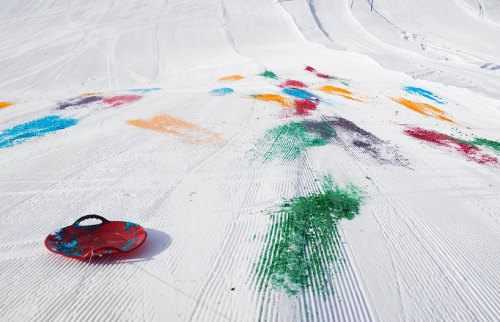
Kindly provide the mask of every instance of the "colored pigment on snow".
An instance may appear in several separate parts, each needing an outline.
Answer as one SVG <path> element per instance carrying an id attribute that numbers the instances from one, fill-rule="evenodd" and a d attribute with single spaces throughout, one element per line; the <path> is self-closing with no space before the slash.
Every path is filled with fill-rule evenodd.
<path id="1" fill-rule="evenodd" d="M 413 127 L 407 126 L 404 132 L 409 135 L 415 138 L 441 146 L 451 148 L 461 153 L 466 156 L 470 160 L 472 160 L 480 164 L 489 163 L 498 163 L 498 159 L 482 152 L 477 146 L 462 142 L 456 138 L 431 130 L 427 130 L 417 127 Z"/>
<path id="2" fill-rule="evenodd" d="M 363 101 L 354 97 L 352 92 L 342 88 L 331 86 L 326 85 L 318 89 L 319 90 L 330 94 L 337 95 L 343 97 L 347 99 L 363 102 Z"/>
<path id="3" fill-rule="evenodd" d="M 122 105 L 126 103 L 131 103 L 139 100 L 143 97 L 139 95 L 119 95 L 121 96 L 116 96 L 103 99 L 103 103 L 110 105 L 110 107 L 116 107 Z"/>
<path id="4" fill-rule="evenodd" d="M 436 95 L 429 91 L 416 87 L 415 87 L 408 86 L 403 88 L 403 90 L 411 94 L 414 94 L 422 96 L 434 101 L 440 104 L 445 104 L 446 102 L 444 99 Z"/>
<path id="5" fill-rule="evenodd" d="M 291 122 L 268 130 L 264 136 L 257 141 L 254 148 L 251 151 L 251 160 L 260 159 L 265 162 L 279 158 L 285 160 L 292 160 L 297 158 L 306 150 L 313 147 L 325 146 L 336 134 L 334 129 L 327 123 L 323 121 L 308 120 L 299 122 Z"/>
<path id="6" fill-rule="evenodd" d="M 285 107 L 293 107 L 293 101 L 280 95 L 274 94 L 256 94 L 252 95 L 249 95 L 250 98 L 267 102 L 275 102 Z"/>
<path id="7" fill-rule="evenodd" d="M 261 279 L 260 289 L 270 287 L 283 288 L 289 295 L 311 288 L 318 291 L 324 291 L 326 285 L 341 265 L 342 258 L 341 241 L 339 230 L 339 222 L 343 219 L 352 220 L 359 212 L 362 199 L 359 190 L 352 186 L 342 189 L 334 185 L 331 179 L 326 178 L 322 193 L 314 193 L 304 197 L 297 197 L 284 201 L 278 211 L 269 212 L 272 222 L 271 227 L 267 235 L 265 247 L 261 254 L 256 273 Z"/>
<path id="8" fill-rule="evenodd" d="M 220 89 L 215 89 L 210 92 L 212 95 L 217 96 L 221 96 L 233 93 L 234 91 L 233 89 L 229 88 L 218 88 Z"/>
<path id="9" fill-rule="evenodd" d="M 293 108 L 293 114 L 297 115 L 302 116 L 310 115 L 310 111 L 315 110 L 319 104 L 319 100 L 315 100 L 313 101 L 305 99 L 296 99 L 292 100 L 283 96 L 275 94 L 256 94 L 248 96 L 251 98 L 267 102 L 274 102 L 288 108 Z"/>
<path id="10" fill-rule="evenodd" d="M 386 141 L 382 140 L 373 134 L 361 128 L 354 123 L 344 118 L 331 116 L 333 117 L 324 117 L 325 121 L 329 123 L 335 130 L 337 134 L 336 138 L 331 142 L 335 142 L 339 144 L 351 154 L 355 157 L 361 153 L 367 155 L 380 163 L 388 163 L 400 166 L 407 166 L 411 163 L 401 155 L 397 147 L 393 146 Z"/>
<path id="11" fill-rule="evenodd" d="M 475 140 L 470 141 L 466 141 L 458 140 L 457 138 L 457 142 L 461 142 L 477 146 L 483 146 L 493 150 L 496 152 L 500 152 L 500 142 L 485 139 L 477 138 L 473 139 Z"/>
<path id="12" fill-rule="evenodd" d="M 41 137 L 48 133 L 54 132 L 76 125 L 79 121 L 76 119 L 71 119 L 61 118 L 58 116 L 48 116 L 15 126 L 11 129 L 7 129 L 0 133 L 0 148 L 12 147 L 13 145 L 21 143 L 33 137 Z"/>
<path id="13" fill-rule="evenodd" d="M 420 103 L 408 100 L 401 98 L 390 98 L 394 101 L 412 110 L 424 115 L 443 120 L 451 123 L 455 123 L 454 121 L 444 116 L 447 114 L 443 111 L 431 105 L 424 103 Z"/>
<path id="14" fill-rule="evenodd" d="M 304 99 L 319 103 L 324 101 L 318 96 L 305 90 L 293 88 L 294 89 L 292 89 L 285 88 L 281 91 L 286 94 L 300 99 Z"/>
<path id="15" fill-rule="evenodd" d="M 221 135 L 203 128 L 201 128 L 194 124 L 178 119 L 172 117 L 168 115 L 160 115 L 148 120 L 133 120 L 127 121 L 128 124 L 147 129 L 175 135 L 180 137 L 193 144 L 206 143 L 217 145 L 222 142 Z"/>
<path id="16" fill-rule="evenodd" d="M 13 105 L 13 103 L 11 102 L 0 102 L 0 109 Z"/>
<path id="17" fill-rule="evenodd" d="M 267 70 L 266 71 L 258 75 L 261 76 L 268 78 L 277 79 L 278 79 L 278 77 L 274 72 Z"/>
<path id="18" fill-rule="evenodd" d="M 306 116 L 311 114 L 311 111 L 316 110 L 317 106 L 318 106 L 318 102 L 313 102 L 309 100 L 303 99 L 296 99 L 294 102 L 294 114 L 300 116 Z"/>
<path id="19" fill-rule="evenodd" d="M 79 107 L 95 102 L 100 101 L 104 98 L 101 96 L 89 96 L 87 97 L 77 97 L 64 102 L 58 104 L 57 110 L 64 110 L 68 108 L 69 107 Z"/>
<path id="20" fill-rule="evenodd" d="M 128 91 L 137 93 L 141 94 L 145 94 L 148 93 L 152 91 L 157 91 L 162 89 L 160 88 L 147 88 L 143 89 L 131 89 Z"/>
<path id="21" fill-rule="evenodd" d="M 309 87 L 305 84 L 299 81 L 295 80 L 287 80 L 282 84 L 278 87 L 291 89 L 296 88 L 305 88 Z"/>
<path id="22" fill-rule="evenodd" d="M 346 86 L 349 86 L 349 80 L 347 79 L 342 78 L 334 76 L 332 76 L 324 74 L 318 72 L 313 68 L 309 66 L 306 66 L 305 70 L 310 72 L 314 73 L 317 77 L 325 79 L 332 79 L 337 81 L 341 83 Z"/>
<path id="23" fill-rule="evenodd" d="M 96 92 L 92 93 L 86 93 L 80 94 L 83 96 L 91 96 L 100 95 L 104 93 L 102 92 Z"/>
<path id="24" fill-rule="evenodd" d="M 225 81 L 234 80 L 234 81 L 243 79 L 245 77 L 238 75 L 230 75 L 232 76 L 228 76 L 220 78 L 218 81 Z"/>

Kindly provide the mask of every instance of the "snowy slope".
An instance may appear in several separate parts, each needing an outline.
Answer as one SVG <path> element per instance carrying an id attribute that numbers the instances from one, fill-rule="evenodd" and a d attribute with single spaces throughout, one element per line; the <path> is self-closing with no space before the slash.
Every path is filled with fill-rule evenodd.
<path id="1" fill-rule="evenodd" d="M 495 321 L 499 318 L 500 110 L 500 2 L 493 0 L 414 1 L 376 0 L 370 12 L 370 1 L 332 0 L 76 1 L 17 1 L 1 1 L 0 102 L 0 277 L 3 292 L 0 302 L 1 320 L 248 321 L 260 320 L 281 321 L 395 321 L 404 320 Z M 110 219 L 137 222 L 148 231 L 148 241 L 135 252 L 82 261 L 51 254 L 42 243 L 47 235 L 91 212 Z"/>

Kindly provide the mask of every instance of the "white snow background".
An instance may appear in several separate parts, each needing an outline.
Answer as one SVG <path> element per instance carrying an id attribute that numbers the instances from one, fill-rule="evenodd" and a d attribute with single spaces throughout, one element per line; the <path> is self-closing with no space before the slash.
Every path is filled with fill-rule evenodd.
<path id="1" fill-rule="evenodd" d="M 0 101 L 13 103 L 0 109 L 0 134 L 22 124 L 52 115 L 79 121 L 73 126 L 0 148 L 0 321 L 430 321 L 498 321 L 500 304 L 500 166 L 498 162 L 478 163 L 452 147 L 439 146 L 404 134 L 409 125 L 464 139 L 481 138 L 500 142 L 500 2 L 496 0 L 375 0 L 372 12 L 370 0 L 251 0 L 77 1 L 1 0 L 0 5 Z M 356 218 L 340 223 L 343 268 L 334 274 L 325 296 L 312 288 L 291 296 L 279 288 L 260 289 L 255 281 L 255 271 L 270 224 L 268 212 L 278 208 L 284 199 L 308 195 L 326 174 L 340 185 L 354 184 L 367 195 Z M 248 153 L 268 129 L 290 121 L 339 115 L 396 147 L 410 163 L 407 167 L 377 162 L 362 151 L 333 144 L 312 148 L 298 159 L 262 163 L 249 161 Z M 51 253 L 44 247 L 45 236 L 89 213 L 142 225 L 148 232 L 147 242 L 133 253 L 82 261 Z M 265 93 L 284 95 L 278 85 L 289 79 L 305 82 L 313 93 L 325 100 L 309 116 L 283 115 L 285 107 L 248 96 Z M 193 138 L 146 129 L 128 124 L 132 120 L 149 120 L 162 114 L 203 128 Z M 87 92 L 107 98 L 138 94 L 137 101 L 116 105 L 95 102 L 59 109 L 61 104 L 85 98 Z M 400 97 L 440 108 L 454 123 L 418 113 L 390 99 Z M 347 88 L 365 103 L 317 90 L 325 85 Z M 444 99 L 444 104 L 404 92 L 404 86 L 420 87 Z M 350 80 L 348 87 L 305 70 L 310 65 L 319 72 Z M 218 97 L 210 92 L 225 86 L 235 91 Z M 266 70 L 274 72 L 280 79 L 258 76 Z M 245 77 L 240 80 L 218 81 L 233 74 Z M 493 158 L 500 158 L 498 151 L 480 148 Z"/>

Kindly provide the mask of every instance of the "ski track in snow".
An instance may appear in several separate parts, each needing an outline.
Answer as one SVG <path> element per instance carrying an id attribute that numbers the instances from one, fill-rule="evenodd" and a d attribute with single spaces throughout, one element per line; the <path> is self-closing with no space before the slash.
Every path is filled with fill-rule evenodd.
<path id="1" fill-rule="evenodd" d="M 500 164 L 477 164 L 449 147 L 433 145 L 404 134 L 408 126 L 434 131 L 471 143 L 476 138 L 488 140 L 491 146 L 477 146 L 477 151 L 494 159 L 500 156 L 491 144 L 499 143 L 500 110 L 498 72 L 499 4 L 492 0 L 460 1 L 438 4 L 429 0 L 416 4 L 391 0 L 375 0 L 373 13 L 369 1 L 330 1 L 324 0 L 262 1 L 250 0 L 83 2 L 16 1 L 2 1 L 0 112 L 0 274 L 2 289 L 0 313 L 4 321 L 86 321 L 90 320 L 159 321 L 373 321 L 415 320 L 428 321 L 493 321 L 500 316 L 499 283 Z M 320 180 L 327 174 L 340 188 L 351 184 L 360 189 L 365 198 L 355 219 L 339 221 L 339 245 L 328 249 L 340 262 L 330 263 L 321 255 L 322 267 L 330 267 L 332 272 L 320 272 L 327 282 L 323 287 L 312 277 L 310 286 L 293 295 L 272 284 L 259 267 L 264 246 L 280 237 L 268 215 L 290 198 L 306 196 L 321 190 Z M 109 219 L 136 222 L 149 231 L 146 243 L 133 253 L 81 261 L 52 254 L 42 245 L 45 236 L 91 212 Z M 321 137 L 321 130 L 303 127 L 305 137 L 291 133 L 263 144 L 269 129 L 303 121 L 329 124 L 332 137 Z M 27 126 L 18 139 L 11 136 L 25 124 L 49 116 L 75 120 L 73 127 L 29 130 Z M 311 108 L 301 114 L 293 95 L 305 95 Z M 397 104 L 397 100 L 427 107 L 424 112 Z M 446 122 L 430 112 L 437 110 L 457 123 Z M 151 126 L 132 126 L 134 120 L 147 120 Z M 446 28 L 451 22 L 457 30 Z"/>

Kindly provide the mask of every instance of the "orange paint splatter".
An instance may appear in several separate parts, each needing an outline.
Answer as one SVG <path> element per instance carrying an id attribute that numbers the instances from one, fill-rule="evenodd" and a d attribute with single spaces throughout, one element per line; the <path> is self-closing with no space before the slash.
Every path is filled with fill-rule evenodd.
<path id="1" fill-rule="evenodd" d="M 431 105 L 425 103 L 421 103 L 408 100 L 401 98 L 390 98 L 394 101 L 412 110 L 424 115 L 443 120 L 451 123 L 455 123 L 454 121 L 444 116 L 447 114 L 443 111 Z"/>
<path id="2" fill-rule="evenodd" d="M 254 94 L 256 95 L 251 95 L 250 98 L 267 102 L 275 102 L 280 104 L 285 107 L 293 107 L 293 101 L 287 98 L 280 95 L 274 94 Z"/>
<path id="3" fill-rule="evenodd" d="M 318 89 L 318 90 L 331 94 L 340 96 L 345 98 L 348 99 L 356 101 L 363 102 L 365 102 L 352 96 L 354 95 L 352 92 L 342 88 L 327 85 Z"/>
<path id="4" fill-rule="evenodd" d="M 194 124 L 178 119 L 172 117 L 168 115 L 159 115 L 147 120 L 142 120 L 140 119 L 127 121 L 128 124 L 139 127 L 175 135 L 181 137 L 189 142 L 194 144 L 205 143 L 209 143 L 215 145 L 222 143 L 221 135 L 203 128 L 201 128 Z"/>
<path id="5" fill-rule="evenodd" d="M 103 94 L 103 92 L 96 92 L 94 93 L 86 93 L 80 94 L 83 96 L 90 96 Z"/>
<path id="6" fill-rule="evenodd" d="M 221 81 L 236 80 L 240 80 L 244 78 L 243 76 L 237 75 L 230 75 L 232 76 L 223 77 L 218 80 Z"/>
<path id="7" fill-rule="evenodd" d="M 13 105 L 13 103 L 11 102 L 0 102 L 0 109 Z"/>

